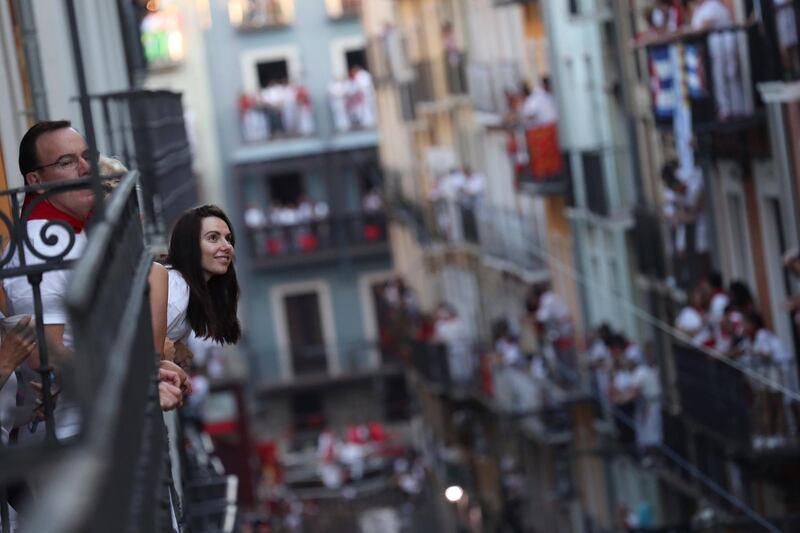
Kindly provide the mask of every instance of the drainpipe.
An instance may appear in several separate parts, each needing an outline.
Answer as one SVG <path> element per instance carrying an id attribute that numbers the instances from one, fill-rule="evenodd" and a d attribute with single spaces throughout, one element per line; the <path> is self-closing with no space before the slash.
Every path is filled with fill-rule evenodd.
<path id="1" fill-rule="evenodd" d="M 27 0 L 12 0 L 11 5 L 14 14 L 14 18 L 18 21 L 22 46 L 25 59 L 25 64 L 30 92 L 32 98 L 31 107 L 25 110 L 29 122 L 36 122 L 48 119 L 49 115 L 42 68 L 39 50 L 39 46 L 34 14 L 33 3 Z"/>

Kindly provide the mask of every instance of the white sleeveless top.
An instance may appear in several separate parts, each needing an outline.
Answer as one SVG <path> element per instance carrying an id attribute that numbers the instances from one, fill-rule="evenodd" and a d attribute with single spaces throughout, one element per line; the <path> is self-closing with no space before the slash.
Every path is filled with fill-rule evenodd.
<path id="1" fill-rule="evenodd" d="M 168 271 L 168 295 L 167 318 L 167 338 L 174 342 L 177 341 L 185 341 L 191 332 L 191 327 L 187 319 L 187 313 L 189 301 L 190 291 L 189 287 L 182 275 L 176 270 L 170 268 Z"/>

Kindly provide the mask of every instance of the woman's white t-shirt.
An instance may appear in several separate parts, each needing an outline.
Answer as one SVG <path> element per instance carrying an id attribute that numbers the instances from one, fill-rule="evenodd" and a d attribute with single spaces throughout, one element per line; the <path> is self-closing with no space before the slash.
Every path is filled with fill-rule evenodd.
<path id="1" fill-rule="evenodd" d="M 174 342 L 179 341 L 185 341 L 191 332 L 191 327 L 187 318 L 187 313 L 189 301 L 190 291 L 189 287 L 181 273 L 173 269 L 168 269 L 168 296 L 167 319 L 167 338 Z"/>

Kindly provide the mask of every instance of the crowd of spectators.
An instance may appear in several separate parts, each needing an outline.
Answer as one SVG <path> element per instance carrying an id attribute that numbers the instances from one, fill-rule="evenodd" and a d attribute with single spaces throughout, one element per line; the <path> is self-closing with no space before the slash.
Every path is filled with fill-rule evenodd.
<path id="1" fill-rule="evenodd" d="M 324 201 L 316 201 L 303 194 L 295 202 L 284 202 L 274 199 L 269 203 L 267 210 L 256 204 L 248 204 L 243 214 L 244 222 L 253 240 L 256 252 L 273 255 L 296 251 L 313 251 L 331 241 L 330 206 Z M 385 233 L 381 220 L 383 202 L 379 189 L 373 187 L 363 194 L 361 201 L 361 211 L 352 217 L 351 226 L 359 231 L 361 240 L 369 242 L 381 239 Z"/>
<path id="2" fill-rule="evenodd" d="M 661 384 L 658 368 L 651 350 L 645 349 L 621 332 L 614 331 L 610 325 L 603 323 L 595 330 L 590 339 L 587 354 L 588 363 L 593 375 L 593 385 L 607 418 L 614 420 L 621 443 L 631 450 L 636 450 L 645 465 L 650 464 L 656 456 L 652 454 L 662 441 Z"/>
<path id="3" fill-rule="evenodd" d="M 269 81 L 257 94 L 242 94 L 239 99 L 239 107 L 242 135 L 245 142 L 255 142 L 269 140 L 274 138 L 312 135 L 315 130 L 315 119 L 310 94 L 305 86 L 298 84 L 290 84 L 287 79 Z"/>
<path id="4" fill-rule="evenodd" d="M 720 273 L 713 273 L 696 285 L 690 293 L 689 302 L 676 317 L 675 328 L 690 342 L 696 346 L 711 350 L 717 355 L 736 362 L 753 374 L 771 383 L 766 383 L 761 379 L 750 379 L 748 383 L 753 396 L 752 406 L 753 410 L 752 422 L 754 431 L 753 444 L 756 448 L 772 448 L 785 445 L 788 439 L 797 439 L 800 410 L 798 404 L 788 393 L 797 393 L 800 389 L 795 355 L 774 331 L 769 328 L 755 301 L 748 286 L 743 281 L 733 281 L 726 287 Z M 787 266 L 793 270 L 796 258 L 787 256 Z M 793 301 L 786 304 L 788 309 L 794 309 Z"/>
<path id="5" fill-rule="evenodd" d="M 286 79 L 270 80 L 257 94 L 242 94 L 239 99 L 240 121 L 243 139 L 247 142 L 257 142 L 279 138 L 308 136 L 314 134 L 316 126 L 313 104 L 309 90 L 302 84 L 292 84 Z M 329 84 L 328 97 L 334 129 L 338 132 L 375 128 L 377 121 L 374 84 L 370 73 L 359 65 L 351 67 L 347 77 L 336 79 Z"/>

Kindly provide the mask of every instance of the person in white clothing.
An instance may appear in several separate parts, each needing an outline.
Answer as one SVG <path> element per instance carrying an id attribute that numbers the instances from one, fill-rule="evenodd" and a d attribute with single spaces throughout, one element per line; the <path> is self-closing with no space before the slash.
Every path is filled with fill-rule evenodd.
<path id="1" fill-rule="evenodd" d="M 68 261 L 80 257 L 88 241 L 84 229 L 94 203 L 94 195 L 89 189 L 77 189 L 43 198 L 31 193 L 27 195 L 23 207 L 28 215 L 26 231 L 28 236 L 26 259 L 28 265 L 43 263 L 42 259 L 34 255 L 31 250 L 53 257 L 61 255 Z M 68 121 L 43 121 L 31 127 L 20 142 L 19 157 L 19 169 L 28 185 L 46 184 L 84 178 L 90 174 L 88 147 L 82 135 L 72 128 Z M 50 351 L 50 362 L 69 361 L 72 357 L 73 340 L 64 300 L 70 271 L 62 269 L 43 273 L 40 285 L 42 320 Z M 33 290 L 26 277 L 12 277 L 3 280 L 9 315 L 35 315 Z M 74 437 L 80 429 L 80 412 L 71 391 L 67 390 L 54 411 L 55 433 L 58 440 Z M 185 374 L 174 365 L 166 364 L 161 368 L 159 390 L 162 408 L 168 409 L 177 406 L 182 399 L 181 391 L 173 385 L 185 381 Z M 17 249 L 5 268 L 16 268 L 20 263 Z M 43 240 L 41 230 L 52 221 L 60 224 L 50 226 L 47 243 Z M 44 435 L 44 428 L 40 426 L 41 431 L 32 431 L 30 437 L 37 440 Z M 38 356 L 28 362 L 32 371 L 39 366 Z M 19 385 L 27 389 L 37 386 L 27 381 Z M 23 431 L 19 437 L 27 439 L 29 435 Z M 74 237 L 72 248 L 67 248 Z"/>
<path id="2" fill-rule="evenodd" d="M 527 128 L 534 128 L 547 125 L 552 124 L 558 121 L 558 114 L 555 100 L 550 90 L 550 85 L 549 78 L 543 77 L 540 84 L 526 97 L 522 107 L 522 111 L 523 125 Z"/>
<path id="3" fill-rule="evenodd" d="M 166 262 L 169 270 L 169 289 L 167 323 L 167 338 L 173 342 L 186 341 L 192 331 L 199 337 L 213 340 L 223 344 L 235 344 L 241 336 L 241 328 L 237 315 L 239 288 L 234 267 L 235 251 L 235 239 L 230 221 L 221 209 L 212 205 L 205 205 L 187 210 L 176 222 L 170 240 L 169 250 Z"/>
<path id="4" fill-rule="evenodd" d="M 756 434 L 753 444 L 757 447 L 775 447 L 784 445 L 790 424 L 797 426 L 797 407 L 789 396 L 784 395 L 783 389 L 796 393 L 800 391 L 794 354 L 788 350 L 779 337 L 765 327 L 764 320 L 758 312 L 751 312 L 744 317 L 744 330 L 748 345 L 746 362 L 758 373 L 771 381 L 771 386 L 754 382 L 753 387 L 756 397 L 753 420 Z M 794 416 L 791 421 L 787 416 Z"/>
<path id="5" fill-rule="evenodd" d="M 747 110 L 745 104 L 744 88 L 739 66 L 737 35 L 736 31 L 725 29 L 732 25 L 734 21 L 731 13 L 727 6 L 719 0 L 699 0 L 695 5 L 692 13 L 691 22 L 692 29 L 699 31 L 709 31 L 708 41 L 714 85 L 714 94 L 720 119 L 724 120 L 731 116 L 744 114 Z"/>
<path id="6" fill-rule="evenodd" d="M 335 79 L 328 85 L 328 94 L 331 111 L 333 118 L 334 126 L 337 132 L 344 132 L 350 130 L 352 126 L 349 114 L 347 108 L 347 82 L 343 79 Z"/>
<path id="7" fill-rule="evenodd" d="M 641 454 L 648 454 L 661 444 L 663 436 L 661 402 L 661 386 L 659 374 L 652 353 L 648 353 L 646 357 L 647 361 L 637 365 L 632 372 L 631 381 L 631 393 L 635 400 L 634 418 L 637 448 Z M 645 460 L 651 459 L 645 456 Z"/>
<path id="8" fill-rule="evenodd" d="M 351 116 L 353 121 L 363 128 L 372 128 L 376 125 L 375 104 L 375 92 L 372 77 L 369 72 L 359 65 L 355 65 L 350 70 L 350 80 Z"/>
<path id="9" fill-rule="evenodd" d="M 470 356 L 470 335 L 466 324 L 452 305 L 443 303 L 438 306 L 436 314 L 436 321 L 434 327 L 434 337 L 435 341 L 443 343 L 447 349 L 448 363 L 450 378 L 457 384 L 467 384 L 473 376 L 473 363 Z"/>

